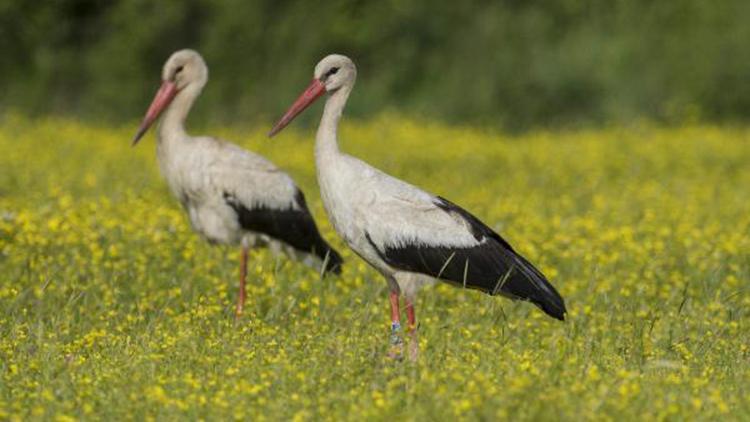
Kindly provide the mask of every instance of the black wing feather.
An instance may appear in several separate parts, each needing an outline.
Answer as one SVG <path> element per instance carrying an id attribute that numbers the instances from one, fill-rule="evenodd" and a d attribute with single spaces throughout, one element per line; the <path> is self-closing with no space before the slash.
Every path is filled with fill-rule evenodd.
<path id="1" fill-rule="evenodd" d="M 384 261 L 393 267 L 406 271 L 421 273 L 469 288 L 477 289 L 491 295 L 502 294 L 517 299 L 530 301 L 540 307 L 546 314 L 563 321 L 566 310 L 563 299 L 542 273 L 512 248 L 508 242 L 470 213 L 442 197 L 438 197 L 435 205 L 446 212 L 458 214 L 467 222 L 475 238 L 481 243 L 477 246 L 465 248 L 422 244 L 413 244 L 396 247 L 386 246 L 382 249 L 377 247 L 367 234 L 368 240 Z"/>
<path id="2" fill-rule="evenodd" d="M 246 230 L 265 234 L 275 239 L 283 242 L 304 253 L 312 253 L 327 263 L 325 270 L 340 274 L 343 261 L 339 253 L 328 244 L 322 237 L 308 208 L 303 193 L 297 188 L 294 200 L 299 208 L 278 209 L 262 206 L 256 206 L 249 208 L 242 203 L 232 194 L 225 192 L 224 197 L 226 202 L 236 212 L 241 227 Z"/>

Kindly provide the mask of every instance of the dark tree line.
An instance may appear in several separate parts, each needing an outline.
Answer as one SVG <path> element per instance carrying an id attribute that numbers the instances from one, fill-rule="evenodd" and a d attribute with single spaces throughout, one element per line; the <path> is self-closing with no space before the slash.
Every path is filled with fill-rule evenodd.
<path id="1" fill-rule="evenodd" d="M 175 49 L 192 46 L 203 53 L 211 70 L 211 80 L 199 104 L 202 116 L 214 122 L 245 122 L 278 115 L 311 77 L 313 65 L 329 51 L 351 55 L 361 72 L 350 112 L 360 116 L 391 109 L 453 121 L 497 125 L 516 130 L 533 126 L 620 122 L 643 117 L 668 122 L 692 118 L 721 121 L 746 119 L 750 114 L 750 2 L 743 0 L 600 1 L 586 0 L 532 1 L 442 0 L 388 1 L 170 0 L 67 0 L 30 2 L 0 1 L 0 107 L 33 114 L 58 113 L 117 121 L 131 121 L 139 118 L 157 85 L 163 60 Z"/>

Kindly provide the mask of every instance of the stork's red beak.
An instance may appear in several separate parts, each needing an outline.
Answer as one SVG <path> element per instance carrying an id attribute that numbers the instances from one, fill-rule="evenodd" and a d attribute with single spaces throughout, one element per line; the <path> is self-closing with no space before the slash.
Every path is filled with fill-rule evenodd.
<path id="1" fill-rule="evenodd" d="M 307 88 L 292 105 L 279 121 L 276 124 L 269 133 L 268 136 L 272 137 L 284 128 L 298 115 L 309 106 L 318 98 L 326 92 L 324 84 L 317 79 L 315 77 Z"/>
<path id="2" fill-rule="evenodd" d="M 155 96 L 147 111 L 147 112 L 131 144 L 135 146 L 153 123 L 167 106 L 171 103 L 178 91 L 174 82 L 168 81 L 164 81 Z"/>

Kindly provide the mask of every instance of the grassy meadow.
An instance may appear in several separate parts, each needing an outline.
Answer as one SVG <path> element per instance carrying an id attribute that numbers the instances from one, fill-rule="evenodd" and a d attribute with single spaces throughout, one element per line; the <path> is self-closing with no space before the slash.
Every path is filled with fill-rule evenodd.
<path id="1" fill-rule="evenodd" d="M 390 321 L 385 281 L 342 244 L 328 224 L 317 191 L 313 158 L 313 130 L 292 127 L 273 140 L 265 139 L 267 128 L 207 130 L 267 156 L 295 176 L 326 236 L 345 254 L 344 275 L 322 279 L 307 267 L 261 251 L 252 253 L 247 314 L 234 322 L 239 250 L 208 245 L 192 232 L 185 216 L 158 173 L 153 133 L 133 149 L 129 145 L 136 126 L 106 127 L 54 118 L 35 120 L 10 115 L 0 123 L 0 420 L 148 419 L 356 420 L 429 419 L 537 420 L 748 419 L 750 405 L 750 129 L 695 125 L 668 129 L 648 125 L 562 132 L 533 132 L 517 136 L 382 115 L 369 121 L 346 121 L 341 131 L 342 147 L 386 171 L 465 206 L 491 226 L 546 273 L 565 298 L 570 313 L 564 324 L 548 318 L 533 306 L 442 285 L 422 292 L 417 310 L 421 325 L 421 355 L 418 362 L 395 362 L 386 357 Z"/>

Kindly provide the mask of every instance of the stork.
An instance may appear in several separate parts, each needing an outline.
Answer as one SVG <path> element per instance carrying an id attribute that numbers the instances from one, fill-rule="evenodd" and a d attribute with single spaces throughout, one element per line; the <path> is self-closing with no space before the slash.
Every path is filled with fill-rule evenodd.
<path id="1" fill-rule="evenodd" d="M 509 298 L 530 301 L 552 317 L 563 321 L 566 310 L 563 299 L 540 271 L 513 249 L 507 241 L 473 215 L 445 198 L 428 193 L 410 184 L 395 178 L 340 150 L 337 141 L 337 126 L 356 79 L 357 71 L 352 59 L 336 54 L 325 57 L 316 65 L 312 82 L 271 130 L 268 136 L 274 136 L 318 98 L 329 93 L 316 135 L 315 156 L 318 180 L 324 206 L 336 231 L 355 252 L 384 276 L 388 283 L 391 308 L 390 354 L 398 358 L 404 356 L 399 304 L 400 294 L 404 295 L 410 335 L 409 358 L 416 359 L 418 352 L 417 325 L 415 311 L 416 292 L 423 286 L 441 280 L 466 288 L 476 289 L 491 295 L 498 294 Z"/>
<path id="2" fill-rule="evenodd" d="M 245 304 L 248 252 L 250 248 L 268 246 L 275 252 L 282 252 L 312 264 L 321 263 L 323 273 L 331 271 L 339 274 L 342 260 L 339 254 L 321 237 L 301 191 L 290 177 L 266 159 L 226 141 L 206 136 L 195 137 L 187 134 L 184 123 L 188 113 L 208 80 L 208 69 L 201 55 L 194 50 L 185 49 L 176 52 L 169 57 L 162 70 L 162 83 L 145 116 L 133 140 L 134 147 L 158 117 L 164 112 L 158 131 L 157 155 L 161 171 L 169 186 L 188 214 L 193 229 L 213 244 L 241 244 L 241 264 L 236 316 L 241 315 Z"/>

